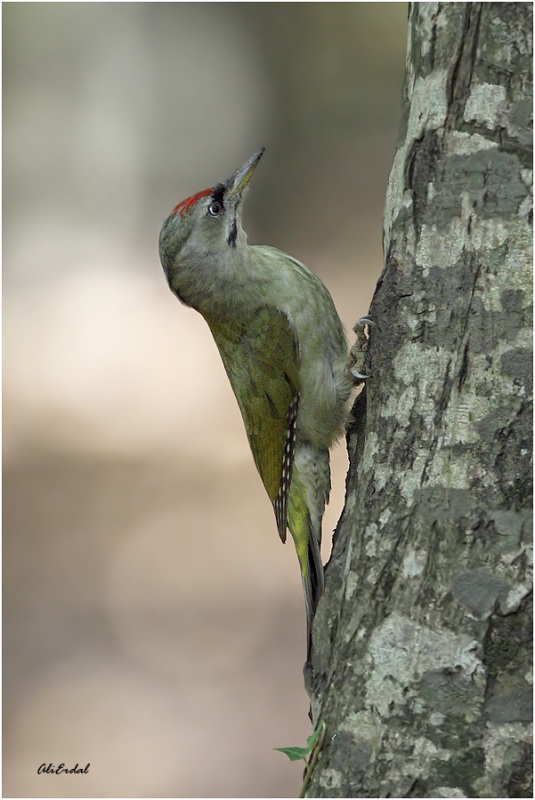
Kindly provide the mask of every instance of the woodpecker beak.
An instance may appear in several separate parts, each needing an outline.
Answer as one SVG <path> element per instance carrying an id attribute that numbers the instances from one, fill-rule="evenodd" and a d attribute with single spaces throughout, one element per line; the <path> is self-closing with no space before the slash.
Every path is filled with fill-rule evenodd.
<path id="1" fill-rule="evenodd" d="M 227 197 L 241 197 L 248 184 L 253 173 L 266 148 L 262 147 L 240 167 L 236 171 L 227 183 L 228 188 L 227 193 Z"/>

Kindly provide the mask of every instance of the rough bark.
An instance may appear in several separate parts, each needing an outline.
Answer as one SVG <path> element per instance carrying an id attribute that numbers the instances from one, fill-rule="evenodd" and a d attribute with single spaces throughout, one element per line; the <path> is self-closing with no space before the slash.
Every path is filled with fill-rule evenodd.
<path id="1" fill-rule="evenodd" d="M 365 361 L 372 376 L 355 404 L 348 439 L 350 458 L 346 504 L 337 532 L 314 630 L 312 715 L 327 724 L 326 736 L 306 794 L 312 797 L 530 797 L 531 595 L 529 546 L 531 541 L 531 214 L 532 4 L 522 3 L 423 3 L 410 6 L 401 131 L 387 192 L 384 229 L 385 266 L 369 311 L 375 320 Z"/>

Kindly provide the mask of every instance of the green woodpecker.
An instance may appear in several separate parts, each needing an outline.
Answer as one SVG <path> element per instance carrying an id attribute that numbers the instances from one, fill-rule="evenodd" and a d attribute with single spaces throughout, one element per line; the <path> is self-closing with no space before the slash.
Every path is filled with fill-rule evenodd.
<path id="1" fill-rule="evenodd" d="M 344 329 L 327 288 L 304 264 L 271 246 L 249 245 L 241 223 L 244 193 L 265 148 L 260 149 L 227 180 L 179 202 L 163 224 L 159 238 L 160 257 L 170 288 L 180 301 L 201 313 L 213 334 L 243 418 L 253 458 L 275 512 L 279 536 L 285 543 L 287 527 L 293 538 L 299 561 L 306 604 L 308 656 L 310 652 L 312 620 L 325 583 L 320 553 L 322 515 L 330 493 L 329 449 L 344 429 L 347 402 L 354 380 L 347 365 L 348 353 Z"/>

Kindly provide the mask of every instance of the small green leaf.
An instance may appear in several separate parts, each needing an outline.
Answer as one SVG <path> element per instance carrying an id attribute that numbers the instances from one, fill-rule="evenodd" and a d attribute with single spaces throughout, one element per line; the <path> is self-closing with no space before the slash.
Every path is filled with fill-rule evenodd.
<path id="1" fill-rule="evenodd" d="M 276 750 L 286 754 L 288 758 L 292 761 L 298 761 L 296 760 L 306 759 L 306 757 L 310 751 L 309 747 L 304 748 L 295 746 L 288 746 L 290 747 L 273 748 Z"/>
<path id="2" fill-rule="evenodd" d="M 292 761 L 305 760 L 311 751 L 315 743 L 324 731 L 324 723 L 321 723 L 316 729 L 307 739 L 307 746 L 303 748 L 304 747 L 291 746 L 287 747 L 275 748 L 274 749 L 283 753 Z"/>

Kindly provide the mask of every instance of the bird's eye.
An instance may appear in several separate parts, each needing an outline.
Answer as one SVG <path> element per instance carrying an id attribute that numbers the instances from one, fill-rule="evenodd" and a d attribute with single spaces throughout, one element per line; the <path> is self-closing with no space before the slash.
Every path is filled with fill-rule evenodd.
<path id="1" fill-rule="evenodd" d="M 221 203 L 217 201 L 213 201 L 208 208 L 208 212 L 211 216 L 216 217 L 222 212 L 223 208 L 223 207 Z"/>

